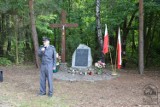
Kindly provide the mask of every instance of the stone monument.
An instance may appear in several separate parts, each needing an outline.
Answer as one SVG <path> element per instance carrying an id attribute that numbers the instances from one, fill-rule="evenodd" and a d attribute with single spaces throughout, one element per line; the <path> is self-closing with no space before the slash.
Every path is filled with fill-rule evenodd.
<path id="1" fill-rule="evenodd" d="M 92 58 L 91 51 L 90 47 L 87 46 L 83 44 L 80 44 L 74 52 L 72 56 L 72 68 L 88 68 L 92 66 Z"/>

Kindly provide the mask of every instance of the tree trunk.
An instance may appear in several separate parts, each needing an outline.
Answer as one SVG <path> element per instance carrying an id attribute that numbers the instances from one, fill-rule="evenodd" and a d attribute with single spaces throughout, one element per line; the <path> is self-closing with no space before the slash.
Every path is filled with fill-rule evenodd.
<path id="1" fill-rule="evenodd" d="M 34 47 L 35 59 L 36 63 L 36 67 L 39 68 L 40 66 L 40 61 L 38 55 L 38 49 L 39 47 L 37 33 L 35 24 L 35 20 L 34 13 L 33 4 L 34 0 L 29 0 L 29 6 L 30 14 L 30 18 L 32 30 L 32 36 Z"/>
<path id="2" fill-rule="evenodd" d="M 122 55 L 123 58 L 121 59 L 127 59 L 125 58 L 126 56 L 126 46 L 127 42 L 126 44 L 127 39 L 130 29 L 130 28 L 135 17 L 136 12 L 137 14 L 137 9 L 136 9 L 131 16 L 130 20 L 129 21 L 128 26 L 127 23 L 128 20 L 127 19 L 127 16 L 124 21 L 123 30 L 122 43 L 122 52 L 123 50 Z M 124 66 L 125 64 L 127 62 L 122 60 L 123 65 L 121 66 L 124 68 L 123 64 Z"/>
<path id="3" fill-rule="evenodd" d="M 10 23 L 11 25 L 10 19 L 10 15 L 7 15 L 7 34 L 8 38 L 6 39 L 8 39 L 7 50 L 7 56 L 11 50 L 11 36 L 10 29 L 11 28 L 10 25 L 11 27 Z"/>
<path id="4" fill-rule="evenodd" d="M 5 30 L 4 25 L 5 21 L 4 23 L 5 19 L 4 21 L 5 17 L 5 14 L 2 13 L 0 17 L 1 17 L 0 22 L 0 33 L 1 31 L 0 36 L 0 56 L 3 56 L 4 54 L 3 46 L 4 44 L 4 36 L 5 38 L 4 32 Z"/>
<path id="5" fill-rule="evenodd" d="M 105 62 L 104 57 L 104 55 L 102 51 L 103 47 L 103 43 L 102 34 L 101 28 L 100 15 L 100 0 L 96 0 L 96 26 L 97 32 L 98 40 L 100 47 L 100 52 L 101 50 L 100 54 L 101 52 L 101 58 L 102 62 Z"/>
<path id="6" fill-rule="evenodd" d="M 18 45 L 18 19 L 17 15 L 15 15 L 14 20 L 15 25 L 14 32 L 16 45 L 15 48 L 16 51 L 15 52 L 16 59 L 14 60 L 16 60 L 16 64 L 20 63 L 19 62 L 19 56 L 18 52 L 19 54 Z"/>
<path id="7" fill-rule="evenodd" d="M 150 48 L 152 48 L 154 37 L 155 39 L 155 34 L 157 22 L 155 21 L 154 21 L 152 27 L 152 31 L 151 29 L 150 35 L 147 36 L 151 36 L 149 38 L 148 47 L 146 51 L 145 60 L 145 66 L 148 66 L 149 58 L 150 53 L 151 55 L 151 51 L 149 50 L 153 50 Z M 154 20 L 158 20 L 157 18 L 154 18 Z"/>
<path id="8" fill-rule="evenodd" d="M 53 40 L 54 38 L 53 45 L 58 49 L 56 46 L 57 36 L 56 38 L 57 33 L 56 35 L 56 29 L 53 29 L 53 33 L 54 37 Z M 54 20 L 54 23 L 56 23 L 56 20 Z"/>
<path id="9" fill-rule="evenodd" d="M 143 20 L 144 22 L 143 16 L 144 12 L 143 14 L 143 0 L 139 0 L 139 70 L 140 74 L 143 74 L 144 70 L 144 44 L 143 29 Z"/>
<path id="10" fill-rule="evenodd" d="M 135 51 L 136 51 L 135 38 L 135 34 L 133 29 L 132 34 L 132 51 L 131 56 L 133 57 Z"/>

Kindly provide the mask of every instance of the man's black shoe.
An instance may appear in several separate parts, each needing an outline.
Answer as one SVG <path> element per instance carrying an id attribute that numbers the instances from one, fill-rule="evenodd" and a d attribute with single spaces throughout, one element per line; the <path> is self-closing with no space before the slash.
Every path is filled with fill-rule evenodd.
<path id="1" fill-rule="evenodd" d="M 42 96 L 46 95 L 46 93 L 38 93 L 38 96 Z"/>
<path id="2" fill-rule="evenodd" d="M 53 95 L 52 94 L 48 94 L 48 97 L 52 97 Z"/>

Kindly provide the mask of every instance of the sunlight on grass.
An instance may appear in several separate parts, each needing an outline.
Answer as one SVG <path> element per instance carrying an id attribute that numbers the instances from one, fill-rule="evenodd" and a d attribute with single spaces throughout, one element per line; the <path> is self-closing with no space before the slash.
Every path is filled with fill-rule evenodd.
<path id="1" fill-rule="evenodd" d="M 19 100 L 15 97 L 11 96 L 0 96 L 0 100 L 4 103 L 10 105 L 12 107 L 69 107 L 69 105 L 64 102 L 61 98 L 58 98 L 53 96 L 52 98 L 48 98 L 47 96 L 42 97 L 38 97 L 31 99 L 33 98 L 29 99 L 23 99 Z"/>
<path id="2" fill-rule="evenodd" d="M 68 103 L 63 100 L 67 98 L 66 97 L 60 96 L 61 97 L 54 96 L 50 98 L 46 95 L 47 96 L 39 96 L 28 94 L 27 96 L 27 93 L 23 92 L 24 93 L 20 92 L 15 91 L 17 90 L 12 90 L 11 92 L 11 88 L 8 87 L 8 84 L 3 84 L 3 87 L 1 87 L 0 94 L 0 104 L 9 105 L 6 107 L 69 107 L 69 104 L 66 104 Z M 3 107 L 3 105 L 1 106 Z M 9 85 L 10 87 L 10 84 Z"/>
<path id="3" fill-rule="evenodd" d="M 66 105 L 61 99 L 54 97 L 51 98 L 45 97 L 41 98 L 37 98 L 29 101 L 26 101 L 20 102 L 20 106 L 18 107 L 69 107 L 69 105 Z"/>

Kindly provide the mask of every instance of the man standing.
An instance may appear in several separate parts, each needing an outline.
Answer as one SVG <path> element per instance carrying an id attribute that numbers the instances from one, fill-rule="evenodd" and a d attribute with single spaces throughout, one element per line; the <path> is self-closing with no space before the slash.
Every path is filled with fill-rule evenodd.
<path id="1" fill-rule="evenodd" d="M 46 95 L 46 79 L 48 82 L 48 96 L 51 97 L 52 97 L 53 93 L 53 70 L 57 69 L 56 68 L 56 50 L 54 46 L 50 45 L 50 41 L 49 38 L 45 37 L 43 37 L 43 46 L 39 48 L 38 53 L 38 54 L 41 59 L 40 77 L 40 91 L 39 95 Z"/>

